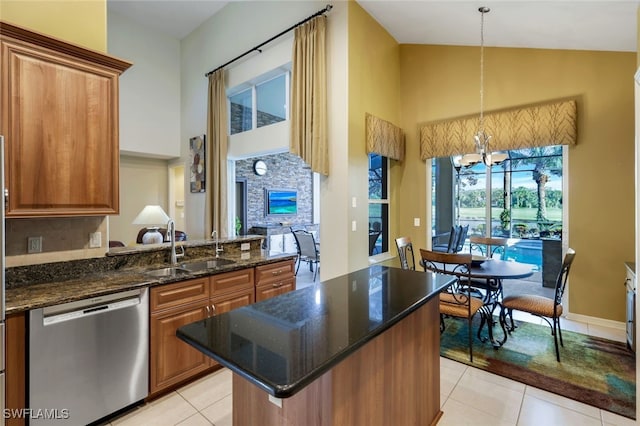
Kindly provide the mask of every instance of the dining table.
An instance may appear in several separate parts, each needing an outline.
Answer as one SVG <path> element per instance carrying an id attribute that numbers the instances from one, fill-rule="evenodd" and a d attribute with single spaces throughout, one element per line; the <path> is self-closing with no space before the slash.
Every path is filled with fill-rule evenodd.
<path id="1" fill-rule="evenodd" d="M 519 279 L 526 278 L 534 274 L 533 265 L 518 262 L 510 260 L 504 260 L 474 256 L 470 271 L 471 280 L 486 280 L 486 285 L 487 293 L 483 298 L 485 304 L 490 305 L 491 316 L 500 303 L 502 292 L 502 281 L 505 279 Z M 493 334 L 493 326 L 496 322 L 491 319 L 488 323 L 488 330 L 489 338 L 494 347 L 498 348 L 506 342 L 507 338 L 507 332 L 503 327 L 504 338 L 501 340 L 496 340 Z"/>

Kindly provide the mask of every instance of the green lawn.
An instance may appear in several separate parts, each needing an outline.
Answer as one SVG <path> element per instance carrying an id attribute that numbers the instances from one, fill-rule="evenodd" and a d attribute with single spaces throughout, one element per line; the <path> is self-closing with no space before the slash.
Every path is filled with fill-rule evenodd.
<path id="1" fill-rule="evenodd" d="M 512 211 L 512 223 L 520 221 L 531 222 L 535 222 L 537 210 L 536 208 L 514 208 Z M 460 208 L 460 215 L 461 219 L 485 219 L 485 208 Z M 562 221 L 562 209 L 556 208 L 547 208 L 547 216 L 550 221 Z M 500 214 L 503 210 L 500 208 L 492 208 L 492 216 L 495 220 L 499 220 Z"/>

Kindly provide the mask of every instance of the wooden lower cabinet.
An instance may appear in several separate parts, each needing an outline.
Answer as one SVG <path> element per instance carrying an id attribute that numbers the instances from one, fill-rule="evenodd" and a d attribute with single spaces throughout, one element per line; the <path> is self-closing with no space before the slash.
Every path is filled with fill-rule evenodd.
<path id="1" fill-rule="evenodd" d="M 295 290 L 296 283 L 295 279 L 294 268 L 295 261 L 293 259 L 259 266 L 255 267 L 256 273 L 256 294 L 255 298 L 257 303 L 258 302 Z"/>
<path id="2" fill-rule="evenodd" d="M 215 315 L 230 311 L 234 309 L 254 303 L 254 291 L 252 286 L 251 288 L 245 289 L 235 292 L 217 296 L 211 298 L 212 315 Z"/>
<path id="3" fill-rule="evenodd" d="M 176 330 L 181 326 L 243 306 L 251 304 L 255 302 L 254 275 L 254 268 L 240 270 L 151 288 L 150 355 L 150 398 L 160 394 L 217 365 L 215 361 L 176 337 Z"/>
<path id="4" fill-rule="evenodd" d="M 17 314 L 7 315 L 6 320 L 6 335 L 5 346 L 6 350 L 5 369 L 5 381 L 6 409 L 13 410 L 26 408 L 26 316 L 25 311 Z M 5 426 L 16 426 L 25 424 L 25 418 L 20 418 L 12 417 L 5 420 Z"/>
<path id="5" fill-rule="evenodd" d="M 193 376 L 211 367 L 211 365 L 207 356 L 176 337 L 176 330 L 181 326 L 207 318 L 209 299 L 182 307 L 173 308 L 156 314 L 151 314 L 150 357 L 150 395 L 160 392 Z"/>

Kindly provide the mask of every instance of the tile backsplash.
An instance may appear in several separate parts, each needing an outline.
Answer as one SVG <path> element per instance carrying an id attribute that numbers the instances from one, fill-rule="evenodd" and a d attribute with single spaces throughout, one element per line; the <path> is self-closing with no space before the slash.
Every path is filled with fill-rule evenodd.
<path id="1" fill-rule="evenodd" d="M 6 266 L 19 266 L 70 260 L 83 259 L 103 256 L 108 250 L 108 228 L 105 215 L 97 217 L 40 218 L 18 219 L 7 219 L 5 225 L 6 253 Z M 28 237 L 42 237 L 42 253 L 27 253 Z M 101 232 L 101 248 L 89 248 L 90 233 Z"/>

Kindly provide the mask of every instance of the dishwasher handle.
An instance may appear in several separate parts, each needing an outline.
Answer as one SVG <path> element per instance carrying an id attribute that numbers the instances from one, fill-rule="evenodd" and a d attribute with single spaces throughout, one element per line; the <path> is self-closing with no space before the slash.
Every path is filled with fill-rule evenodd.
<path id="1" fill-rule="evenodd" d="M 138 305 L 140 302 L 140 298 L 136 296 L 130 298 L 119 300 L 106 304 L 77 309 L 72 311 L 63 312 L 55 314 L 43 316 L 43 326 L 48 326 L 77 319 L 95 315 L 100 315 L 105 313 Z"/>

